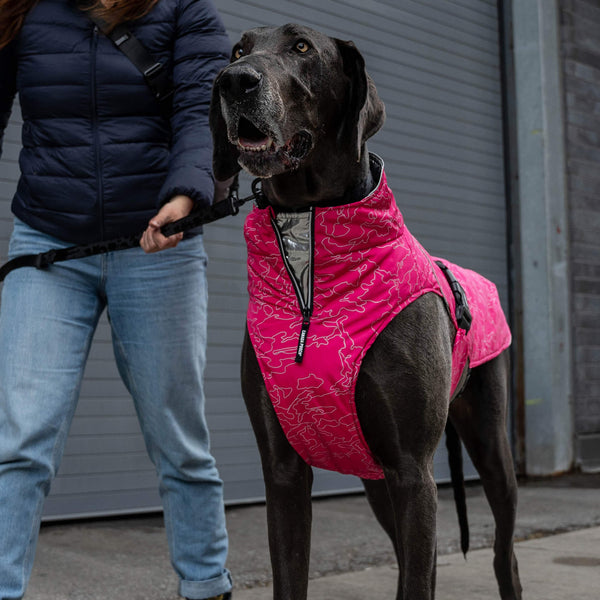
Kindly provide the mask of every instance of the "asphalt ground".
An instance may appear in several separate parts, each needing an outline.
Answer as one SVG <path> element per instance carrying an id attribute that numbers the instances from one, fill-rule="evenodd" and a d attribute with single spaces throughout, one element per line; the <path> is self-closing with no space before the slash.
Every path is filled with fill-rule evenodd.
<path id="1" fill-rule="evenodd" d="M 170 565 L 161 514 L 126 518 L 100 519 L 43 525 L 27 600 L 177 600 L 177 578 Z M 600 474 L 578 474 L 520 482 L 516 538 L 516 550 L 524 591 L 523 598 L 529 600 L 600 599 Z M 397 572 L 391 543 L 376 522 L 362 494 L 314 500 L 309 599 L 353 600 L 394 598 Z M 469 484 L 467 492 L 472 546 L 466 561 L 459 551 L 459 535 L 451 490 L 444 485 L 439 491 L 438 528 L 438 568 L 437 599 L 498 599 L 492 568 L 493 520 L 479 484 Z M 267 600 L 272 597 L 264 504 L 227 508 L 227 515 L 230 544 L 229 568 L 235 580 L 234 600 Z"/>

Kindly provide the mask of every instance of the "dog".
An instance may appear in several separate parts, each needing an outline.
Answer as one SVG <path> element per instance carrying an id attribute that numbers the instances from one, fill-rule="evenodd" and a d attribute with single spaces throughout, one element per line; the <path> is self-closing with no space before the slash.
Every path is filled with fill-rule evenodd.
<path id="1" fill-rule="evenodd" d="M 261 180 L 264 208 L 255 207 L 246 221 L 250 300 L 241 371 L 242 392 L 260 451 L 266 491 L 268 530 L 275 600 L 305 600 L 307 596 L 311 518 L 312 465 L 353 473 L 361 477 L 369 504 L 393 543 L 399 569 L 397 600 L 431 600 L 435 595 L 437 489 L 432 473 L 434 453 L 446 429 L 453 482 L 461 478 L 460 436 L 479 474 L 496 523 L 494 570 L 502 600 L 520 600 L 521 588 L 513 545 L 517 488 L 506 430 L 510 336 L 492 284 L 455 265 L 430 258 L 405 227 L 387 184 L 381 159 L 367 152 L 366 141 L 382 127 L 386 111 L 355 44 L 339 40 L 300 25 L 250 29 L 233 48 L 231 62 L 215 79 L 210 110 L 215 178 L 224 182 L 243 169 Z M 501 340 L 478 354 L 469 347 L 476 328 L 488 327 L 488 318 L 495 322 L 487 335 Z M 454 485 L 465 552 L 468 547 L 463 485 Z M 354 315 L 383 303 L 384 314 L 356 325 Z M 474 301 L 468 278 L 485 288 Z M 346 251 L 345 243 L 359 247 L 358 259 Z M 479 314 L 493 305 L 493 316 Z"/>

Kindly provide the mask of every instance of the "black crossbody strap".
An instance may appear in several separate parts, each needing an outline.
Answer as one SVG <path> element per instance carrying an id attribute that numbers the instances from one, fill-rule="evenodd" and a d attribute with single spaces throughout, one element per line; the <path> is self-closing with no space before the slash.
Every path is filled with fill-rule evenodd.
<path id="1" fill-rule="evenodd" d="M 142 74 L 148 86 L 159 103 L 162 113 L 166 116 L 170 116 L 172 109 L 173 86 L 168 73 L 163 64 L 157 61 L 146 48 L 133 34 L 125 24 L 119 24 L 111 30 L 108 29 L 106 22 L 91 13 L 85 13 L 112 42 L 135 66 Z"/>

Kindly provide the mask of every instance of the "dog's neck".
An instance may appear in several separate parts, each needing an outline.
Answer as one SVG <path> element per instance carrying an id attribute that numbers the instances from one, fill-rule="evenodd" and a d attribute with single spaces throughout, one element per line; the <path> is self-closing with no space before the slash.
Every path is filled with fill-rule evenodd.
<path id="1" fill-rule="evenodd" d="M 372 191 L 375 184 L 371 171 L 368 152 L 365 147 L 361 153 L 361 159 L 357 161 L 345 155 L 335 154 L 326 161 L 317 158 L 295 170 L 288 172 L 263 180 L 262 190 L 271 205 L 285 209 L 300 210 L 314 204 L 342 205 L 358 201 L 364 198 Z"/>

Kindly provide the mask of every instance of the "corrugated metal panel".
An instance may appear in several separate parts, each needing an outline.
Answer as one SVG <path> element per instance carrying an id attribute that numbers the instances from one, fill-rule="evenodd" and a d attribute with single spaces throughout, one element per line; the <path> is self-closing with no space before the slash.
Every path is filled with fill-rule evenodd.
<path id="1" fill-rule="evenodd" d="M 496 6 L 494 0 L 319 0 L 280 1 L 275 7 L 263 0 L 247 2 L 223 0 L 217 2 L 233 41 L 249 26 L 301 22 L 343 39 L 352 39 L 361 50 L 387 109 L 387 125 L 368 146 L 384 158 L 389 179 L 409 227 L 431 252 L 482 272 L 498 284 L 504 304 L 508 304 L 499 65 Z M 145 510 L 159 505 L 154 471 L 149 463 L 130 400 L 116 373 L 106 322 L 101 323 L 87 368 L 85 383 L 60 472 L 46 507 L 46 516 Z M 206 388 L 213 447 L 225 484 L 228 503 L 263 498 L 264 492 L 257 450 L 240 394 L 239 361 L 246 303 L 245 251 L 241 215 L 207 227 L 205 239 L 209 257 L 209 341 Z M 9 227 L 8 206 L 16 172 L 18 126 L 14 123 L 8 132 L 4 158 L 0 164 L 0 244 L 5 244 Z M 320 471 L 315 478 L 315 493 L 361 488 L 357 479 Z M 436 478 L 448 478 L 444 451 L 436 456 Z M 242 193 L 248 193 L 248 180 L 244 178 Z"/>

